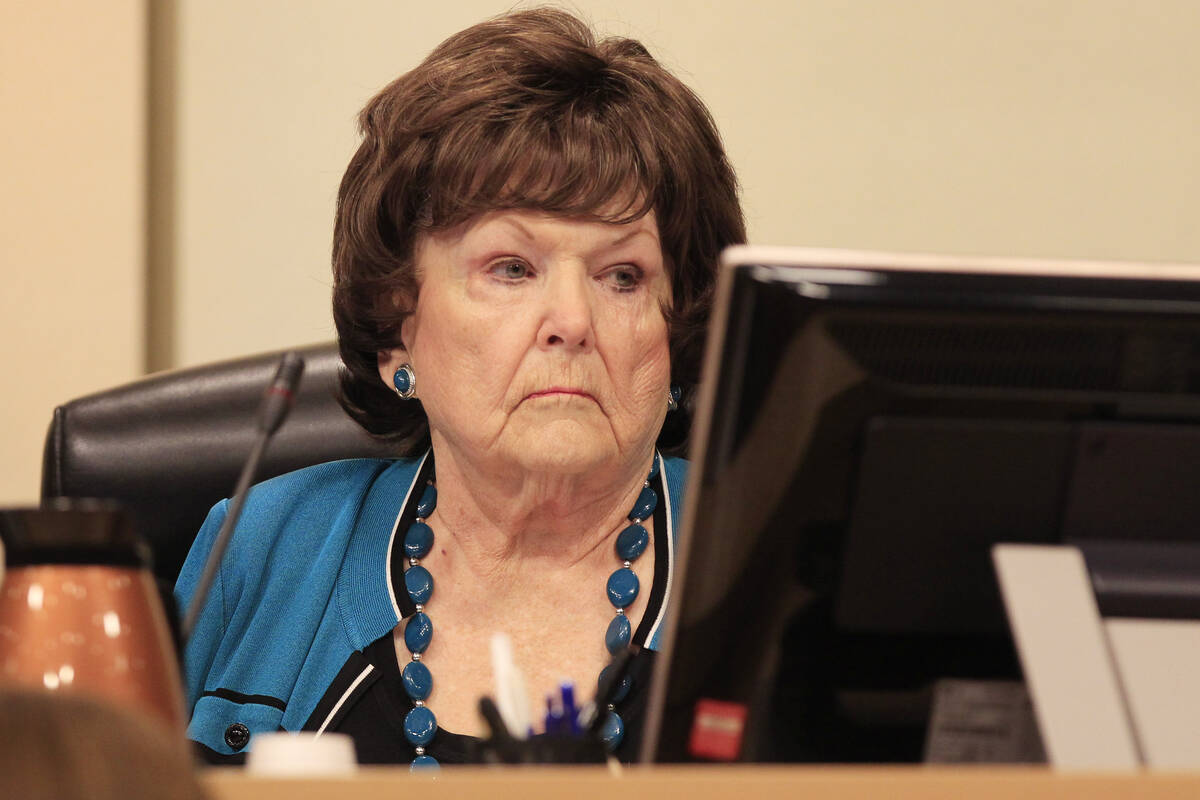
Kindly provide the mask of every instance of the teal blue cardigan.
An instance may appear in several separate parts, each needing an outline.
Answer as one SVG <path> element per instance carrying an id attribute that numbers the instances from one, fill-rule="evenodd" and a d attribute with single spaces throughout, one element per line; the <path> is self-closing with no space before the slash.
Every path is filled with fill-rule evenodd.
<path id="1" fill-rule="evenodd" d="M 253 734 L 265 731 L 315 729 L 313 713 L 350 657 L 395 628 L 403 616 L 392 581 L 392 548 L 401 511 L 408 507 L 424 458 L 389 461 L 365 459 L 330 462 L 283 475 L 253 487 L 185 654 L 187 702 L 191 712 L 188 737 L 221 755 L 236 752 L 224 741 L 230 725 L 242 724 Z M 180 573 L 175 592 L 181 609 L 187 608 L 217 533 L 227 513 L 227 500 L 212 508 Z M 665 485 L 671 561 L 678 528 L 687 462 L 659 457 Z M 657 650 L 670 591 L 670 570 L 665 599 L 646 645 Z"/>

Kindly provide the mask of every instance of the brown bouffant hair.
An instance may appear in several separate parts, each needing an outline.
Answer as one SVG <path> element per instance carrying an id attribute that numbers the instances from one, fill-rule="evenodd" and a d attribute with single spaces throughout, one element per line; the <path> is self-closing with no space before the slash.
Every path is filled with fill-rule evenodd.
<path id="1" fill-rule="evenodd" d="M 671 307 L 663 309 L 668 322 L 673 383 L 683 388 L 685 410 L 695 385 L 720 250 L 746 239 L 736 179 L 710 114 L 696 95 L 630 38 L 596 39 L 587 25 L 565 11 L 543 8 L 512 13 L 476 25 L 448 38 L 416 68 L 397 79 L 370 100 L 358 118 L 362 139 L 339 187 L 333 249 L 333 308 L 343 363 L 341 402 L 351 416 L 371 433 L 394 442 L 400 455 L 428 446 L 428 421 L 418 400 L 401 401 L 380 381 L 376 354 L 399 345 L 401 323 L 414 308 L 420 283 L 413 257 L 418 237 L 453 228 L 492 210 L 523 209 L 621 223 L 654 211 L 672 287 Z M 658 446 L 677 452 L 687 440 L 688 413 L 669 414 Z"/>

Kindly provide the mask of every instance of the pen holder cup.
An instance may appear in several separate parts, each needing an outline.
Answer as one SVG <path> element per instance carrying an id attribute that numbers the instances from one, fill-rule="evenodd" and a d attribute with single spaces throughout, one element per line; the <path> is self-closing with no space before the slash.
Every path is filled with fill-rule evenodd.
<path id="1" fill-rule="evenodd" d="M 0 591 L 0 683 L 41 688 L 48 691 L 86 693 L 157 719 L 181 737 L 185 728 L 184 706 L 178 665 L 163 606 L 148 564 L 148 551 L 134 531 L 125 513 L 105 502 L 71 500 L 40 508 L 0 510 L 0 532 L 6 564 Z"/>
<path id="2" fill-rule="evenodd" d="M 495 737 L 478 742 L 479 752 L 475 754 L 475 758 L 486 763 L 505 764 L 604 764 L 607 759 L 607 751 L 602 741 L 594 737 L 548 734 L 535 736 L 522 740 Z"/>

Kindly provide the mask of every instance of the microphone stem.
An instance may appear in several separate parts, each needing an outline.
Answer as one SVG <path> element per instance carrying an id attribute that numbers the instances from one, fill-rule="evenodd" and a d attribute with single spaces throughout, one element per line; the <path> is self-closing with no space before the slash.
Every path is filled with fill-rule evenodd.
<path id="1" fill-rule="evenodd" d="M 229 510 L 219 531 L 189 606 L 182 628 L 182 638 L 185 643 L 189 641 L 200 614 L 204 607 L 213 581 L 221 565 L 224 553 L 240 515 L 251 483 L 258 470 L 258 465 L 271 435 L 271 431 L 261 431 L 258 435 L 249 458 L 244 464 L 230 502 Z"/>

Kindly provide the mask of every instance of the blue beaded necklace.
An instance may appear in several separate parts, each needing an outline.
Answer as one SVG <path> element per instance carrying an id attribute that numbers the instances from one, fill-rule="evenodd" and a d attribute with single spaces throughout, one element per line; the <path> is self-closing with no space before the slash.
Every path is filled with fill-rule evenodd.
<path id="1" fill-rule="evenodd" d="M 416 519 L 406 533 L 403 547 L 410 566 L 404 573 L 405 586 L 417 612 L 407 621 L 403 636 L 411 659 L 401 672 L 402 685 L 415 706 L 405 717 L 403 727 L 405 739 L 414 747 L 415 756 L 410 764 L 412 769 L 438 767 L 437 760 L 425 752 L 438 730 L 435 714 L 424 704 L 433 687 L 432 673 L 420 660 L 432 640 L 433 624 L 424 607 L 433 593 L 433 576 L 420 562 L 432 549 L 435 534 L 426 522 L 437 506 L 436 482 L 430 479 L 416 508 Z M 659 456 L 655 454 L 651 470 L 628 517 L 630 523 L 617 537 L 615 548 L 622 565 L 611 574 L 606 585 L 606 593 L 616 612 L 608 626 L 604 638 L 606 649 L 614 656 L 630 645 L 632 627 L 625 611 L 638 597 L 640 583 L 631 566 L 644 552 L 650 541 L 649 534 L 643 524 L 657 507 L 658 497 L 650 483 L 659 473 Z M 628 693 L 631 681 L 625 676 L 608 706 L 600 735 L 610 753 L 618 747 L 624 735 L 624 723 L 614 708 Z M 604 667 L 599 682 L 604 683 L 605 675 L 611 667 Z"/>

